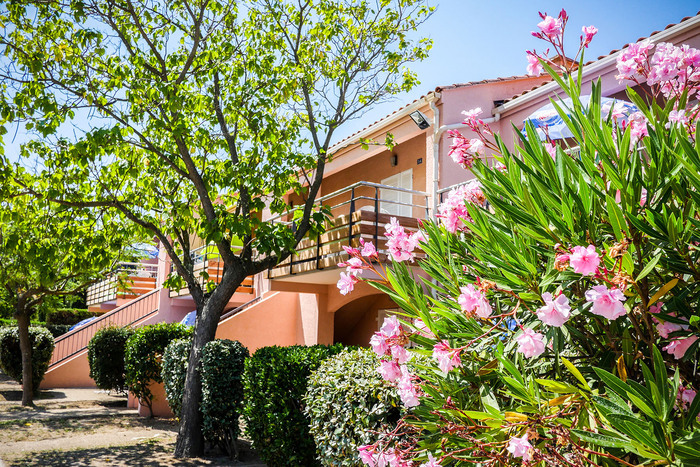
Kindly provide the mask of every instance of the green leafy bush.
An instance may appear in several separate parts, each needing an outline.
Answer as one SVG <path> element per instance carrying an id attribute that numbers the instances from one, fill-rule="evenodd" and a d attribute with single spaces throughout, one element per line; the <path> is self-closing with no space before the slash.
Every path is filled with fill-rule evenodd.
<path id="1" fill-rule="evenodd" d="M 160 323 L 141 327 L 127 340 L 125 352 L 125 379 L 127 387 L 142 403 L 148 407 L 152 417 L 152 409 L 153 395 L 148 387 L 153 383 L 161 383 L 161 360 L 164 350 L 172 340 L 189 337 L 192 335 L 192 328 L 178 323 Z"/>
<path id="2" fill-rule="evenodd" d="M 72 325 L 91 317 L 99 316 L 103 313 L 89 311 L 85 309 L 62 308 L 46 312 L 46 325 Z"/>
<path id="3" fill-rule="evenodd" d="M 206 440 L 217 445 L 232 457 L 237 458 L 236 440 L 240 434 L 239 419 L 244 402 L 243 379 L 246 359 L 249 355 L 248 349 L 237 341 L 218 339 L 207 344 L 203 349 L 200 364 L 200 372 L 202 376 L 202 399 L 201 408 L 203 419 L 203 433 Z M 181 405 L 188 359 L 192 340 L 178 339 L 168 345 L 163 355 L 162 376 L 169 405 L 174 414 L 179 417 L 182 409 Z"/>
<path id="4" fill-rule="evenodd" d="M 305 413 L 310 419 L 310 431 L 315 441 L 318 458 L 324 466 L 357 466 L 362 465 L 357 448 L 376 442 L 378 432 L 390 431 L 400 419 L 400 404 L 396 389 L 383 379 L 377 371 L 381 360 L 369 349 L 346 350 L 324 361 L 310 377 L 305 400 Z"/>
<path id="5" fill-rule="evenodd" d="M 182 411 L 182 400 L 187 367 L 189 355 L 192 343 L 191 339 L 176 339 L 168 344 L 163 354 L 161 376 L 164 386 L 169 407 L 176 417 L 180 418 Z"/>
<path id="6" fill-rule="evenodd" d="M 246 362 L 245 377 L 244 381 L 246 398 L 244 417 L 246 421 L 246 433 L 264 462 L 276 466 L 299 466 L 306 467 L 319 464 L 315 457 L 315 445 L 309 431 L 309 419 L 304 413 L 304 404 L 303 397 L 306 392 L 308 377 L 325 359 L 340 352 L 343 347 L 339 343 L 331 346 L 317 345 L 313 346 L 265 347 L 257 350 Z"/>
<path id="7" fill-rule="evenodd" d="M 106 390 L 124 391 L 126 387 L 125 380 L 125 349 L 127 340 L 134 334 L 134 330 L 128 327 L 120 327 L 110 326 L 97 331 L 88 344 L 88 360 L 90 368 L 90 376 L 96 383 L 98 388 Z"/>
<path id="8" fill-rule="evenodd" d="M 52 336 L 46 328 L 31 326 L 29 329 L 29 337 L 32 344 L 32 381 L 33 391 L 36 392 L 48 368 L 54 347 L 54 340 Z M 0 329 L 0 365 L 5 373 L 16 381 L 22 384 L 22 358 L 21 356 L 18 327 L 5 327 Z"/>

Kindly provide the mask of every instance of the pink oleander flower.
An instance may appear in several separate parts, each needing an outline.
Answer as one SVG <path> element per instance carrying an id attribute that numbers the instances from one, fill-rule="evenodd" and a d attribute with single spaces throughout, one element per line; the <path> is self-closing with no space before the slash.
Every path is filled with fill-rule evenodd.
<path id="1" fill-rule="evenodd" d="M 443 340 L 433 346 L 433 358 L 438 362 L 438 366 L 443 373 L 448 373 L 451 369 L 463 366 L 460 357 L 460 350 L 451 348 L 447 341 Z"/>
<path id="2" fill-rule="evenodd" d="M 403 331 L 402 325 L 397 317 L 393 315 L 385 318 L 380 330 L 381 333 L 388 337 L 398 337 Z"/>
<path id="3" fill-rule="evenodd" d="M 680 324 L 673 323 L 669 321 L 665 321 L 665 322 L 657 324 L 657 330 L 662 338 L 669 338 L 669 334 L 678 331 L 684 330 L 688 330 L 689 326 Z M 676 313 L 670 313 L 669 316 L 676 317 Z"/>
<path id="4" fill-rule="evenodd" d="M 343 247 L 342 247 L 347 254 L 352 257 L 355 256 L 359 256 L 359 250 L 355 248 L 347 246 L 348 245 L 343 245 Z"/>
<path id="5" fill-rule="evenodd" d="M 587 247 L 579 246 L 575 246 L 572 250 L 569 260 L 570 264 L 576 273 L 584 275 L 594 275 L 600 263 L 600 258 L 594 245 L 590 245 Z"/>
<path id="6" fill-rule="evenodd" d="M 460 291 L 462 292 L 458 298 L 458 302 L 463 312 L 469 313 L 473 313 L 482 318 L 488 318 L 492 313 L 492 308 L 485 296 L 482 292 L 474 288 L 473 284 L 469 284 L 465 287 L 460 287 Z"/>
<path id="7" fill-rule="evenodd" d="M 626 314 L 626 310 L 622 302 L 626 300 L 624 294 L 618 288 L 609 289 L 604 285 L 598 285 L 585 292 L 586 301 L 594 303 L 591 309 L 591 313 L 604 317 L 609 320 L 614 320 Z"/>
<path id="8" fill-rule="evenodd" d="M 636 112 L 629 116 L 629 120 L 628 124 L 630 129 L 631 140 L 632 144 L 636 144 L 640 140 L 648 135 L 648 131 L 647 127 L 648 121 L 644 115 L 640 112 Z"/>
<path id="9" fill-rule="evenodd" d="M 550 16 L 546 16 L 537 26 L 539 27 L 543 34 L 551 39 L 554 39 L 562 34 L 562 20 L 559 18 L 554 18 Z"/>
<path id="10" fill-rule="evenodd" d="M 552 159 L 556 160 L 556 146 L 550 143 L 544 143 L 544 147 L 546 151 L 552 158 Z"/>
<path id="11" fill-rule="evenodd" d="M 545 348 L 544 335 L 529 328 L 524 328 L 521 334 L 515 339 L 518 344 L 518 351 L 524 354 L 526 358 L 536 357 L 544 353 Z"/>
<path id="12" fill-rule="evenodd" d="M 558 295 L 554 300 L 548 291 L 542 295 L 545 305 L 537 310 L 537 315 L 540 320 L 546 324 L 551 326 L 560 327 L 570 318 L 570 311 L 571 309 L 568 298 L 563 294 Z"/>
<path id="13" fill-rule="evenodd" d="M 403 404 L 407 407 L 414 407 L 420 404 L 419 403 L 417 385 L 413 383 L 412 377 L 406 365 L 401 365 L 401 375 L 398 380 L 397 385 L 398 394 Z"/>
<path id="14" fill-rule="evenodd" d="M 680 359 L 684 357 L 688 350 L 698 339 L 698 337 L 694 335 L 684 338 L 680 339 L 676 339 L 670 342 L 667 346 L 663 347 L 663 350 L 667 351 L 669 354 L 673 355 L 676 359 Z"/>
<path id="15" fill-rule="evenodd" d="M 532 459 L 532 446 L 528 440 L 528 434 L 525 434 L 522 438 L 514 437 L 510 439 L 507 449 L 510 454 L 514 457 L 522 457 L 523 461 L 528 461 Z"/>
<path id="16" fill-rule="evenodd" d="M 363 257 L 375 257 L 377 256 L 377 252 L 375 247 L 372 242 L 364 242 L 364 239 L 360 239 L 360 242 L 362 247 L 361 252 L 360 252 Z"/>
<path id="17" fill-rule="evenodd" d="M 379 356 L 383 356 L 389 354 L 390 350 L 389 349 L 389 345 L 387 342 L 387 338 L 380 332 L 376 333 L 371 337 L 369 342 L 374 352 Z"/>
<path id="18" fill-rule="evenodd" d="M 361 461 L 366 465 L 370 467 L 376 467 L 376 462 L 374 453 L 375 447 L 374 445 L 363 445 L 359 446 L 358 450 Z"/>
<path id="19" fill-rule="evenodd" d="M 354 286 L 359 280 L 355 274 L 349 273 L 344 273 L 340 272 L 340 278 L 337 283 L 337 287 L 342 295 L 346 295 L 354 290 Z"/>
<path id="20" fill-rule="evenodd" d="M 686 388 L 685 386 L 681 384 L 678 391 L 675 405 L 678 410 L 687 410 L 690 405 L 698 393 L 690 388 Z"/>
<path id="21" fill-rule="evenodd" d="M 651 306 L 650 306 L 648 311 L 653 314 L 657 314 L 662 310 L 660 309 L 664 306 L 664 302 L 657 302 L 657 303 Z"/>
<path id="22" fill-rule="evenodd" d="M 370 340 L 370 344 L 372 347 L 374 352 L 379 356 L 390 355 L 394 347 L 398 346 L 395 344 L 390 344 L 388 340 L 399 337 L 403 332 L 400 322 L 396 316 L 390 316 L 385 319 L 379 331 L 375 333 Z"/>
<path id="23" fill-rule="evenodd" d="M 448 136 L 452 138 L 452 142 L 449 153 L 450 157 L 457 163 L 463 165 L 468 168 L 471 168 L 477 156 L 486 154 L 486 145 L 478 138 L 469 139 L 465 138 L 462 134 L 454 130 L 448 130 Z"/>
<path id="24" fill-rule="evenodd" d="M 582 30 L 583 34 L 581 37 L 581 41 L 583 46 L 587 48 L 591 41 L 593 37 L 598 31 L 599 30 L 592 25 L 587 27 L 582 27 Z"/>
<path id="25" fill-rule="evenodd" d="M 438 206 L 438 213 L 437 217 L 440 218 L 441 222 L 450 233 L 454 233 L 468 229 L 468 225 L 472 220 L 467 208 L 467 204 L 471 204 L 483 206 L 486 201 L 479 180 L 472 180 L 457 187 L 449 192 L 446 200 Z"/>
<path id="26" fill-rule="evenodd" d="M 527 74 L 531 76 L 540 76 L 544 70 L 542 65 L 539 60 L 538 56 L 533 52 L 527 51 L 527 57 L 528 63 L 527 70 Z"/>
<path id="27" fill-rule="evenodd" d="M 384 380 L 391 382 L 396 382 L 401 375 L 401 371 L 398 363 L 392 360 L 393 361 L 380 360 L 380 366 L 376 369 L 380 374 Z"/>
<path id="28" fill-rule="evenodd" d="M 406 363 L 411 359 L 411 355 L 405 347 L 397 344 L 390 346 L 390 352 L 392 357 L 397 363 L 402 364 Z"/>
<path id="29" fill-rule="evenodd" d="M 419 231 L 409 235 L 402 226 L 401 227 L 396 218 L 392 217 L 389 224 L 385 225 L 387 241 L 386 245 L 394 261 L 400 262 L 408 260 L 413 262 L 414 255 L 413 251 L 418 245 L 420 241 L 426 241 L 425 235 Z"/>
<path id="30" fill-rule="evenodd" d="M 357 276 L 361 274 L 364 268 L 364 263 L 360 258 L 354 257 L 343 263 L 339 263 L 339 267 L 346 267 L 347 273 Z"/>
<path id="31" fill-rule="evenodd" d="M 465 116 L 464 123 L 471 125 L 472 127 L 476 127 L 481 121 L 477 117 L 483 113 L 481 107 L 476 107 L 478 108 L 471 109 L 467 111 L 462 111 L 462 114 Z"/>
<path id="32" fill-rule="evenodd" d="M 689 122 L 689 118 L 686 114 L 685 110 L 681 109 L 682 110 L 673 110 L 669 112 L 668 121 L 666 125 L 667 129 L 674 125 L 685 125 Z"/>
<path id="33" fill-rule="evenodd" d="M 440 461 L 436 460 L 431 453 L 428 453 L 428 462 L 421 464 L 420 467 L 441 467 Z"/>
<path id="34" fill-rule="evenodd" d="M 644 69 L 647 63 L 648 57 L 648 53 L 654 46 L 649 39 L 630 45 L 618 54 L 617 63 L 618 74 L 616 77 L 620 83 L 626 79 L 630 79 L 639 71 Z"/>

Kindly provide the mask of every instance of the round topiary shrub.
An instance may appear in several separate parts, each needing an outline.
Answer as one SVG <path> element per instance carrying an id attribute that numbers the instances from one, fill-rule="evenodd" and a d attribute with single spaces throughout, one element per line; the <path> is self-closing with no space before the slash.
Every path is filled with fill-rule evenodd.
<path id="1" fill-rule="evenodd" d="M 125 381 L 128 388 L 142 403 L 148 407 L 152 417 L 152 409 L 153 395 L 149 388 L 152 383 L 161 383 L 161 361 L 163 353 L 168 344 L 175 339 L 187 338 L 192 336 L 192 328 L 178 323 L 159 323 L 140 327 L 127 341 L 125 351 Z"/>
<path id="2" fill-rule="evenodd" d="M 400 402 L 396 389 L 381 377 L 377 370 L 380 363 L 378 357 L 369 349 L 346 350 L 324 361 L 310 377 L 305 398 L 305 414 L 310 418 L 310 431 L 315 441 L 318 458 L 324 466 L 362 466 L 358 451 L 358 447 L 376 442 L 378 433 L 390 431 L 400 418 Z"/>
<path id="3" fill-rule="evenodd" d="M 54 339 L 50 332 L 44 327 L 35 327 L 33 326 L 29 328 L 29 336 L 32 347 L 32 389 L 35 394 L 37 391 L 46 371 L 47 371 L 54 347 Z M 5 373 L 10 377 L 21 384 L 22 382 L 22 358 L 20 349 L 19 334 L 18 328 L 14 327 L 5 327 L 0 329 L 0 366 Z"/>
<path id="4" fill-rule="evenodd" d="M 237 450 L 235 442 L 240 433 L 239 420 L 244 401 L 243 382 L 243 375 L 246 359 L 249 355 L 248 349 L 237 341 L 217 339 L 203 347 L 200 371 L 202 378 L 202 400 L 200 405 L 203 418 L 203 434 L 207 441 L 218 446 L 232 457 L 237 458 Z M 162 375 L 169 407 L 177 417 L 181 415 L 184 384 L 191 343 L 190 339 L 178 339 L 170 343 L 163 354 Z"/>
<path id="5" fill-rule="evenodd" d="M 313 346 L 267 347 L 259 349 L 247 360 L 244 379 L 246 399 L 244 414 L 247 435 L 252 441 L 254 448 L 266 464 L 277 466 L 296 466 L 307 467 L 319 464 L 315 457 L 315 444 L 309 432 L 309 419 L 304 413 L 304 402 L 303 397 L 306 392 L 308 377 L 325 359 L 340 352 L 344 348 L 339 343 L 331 346 L 317 345 Z"/>
<path id="6" fill-rule="evenodd" d="M 90 377 L 95 381 L 98 388 L 106 390 L 124 391 L 126 387 L 125 380 L 125 349 L 127 340 L 134 334 L 134 330 L 128 327 L 120 327 L 110 326 L 98 330 L 88 344 L 88 360 L 90 368 Z"/>

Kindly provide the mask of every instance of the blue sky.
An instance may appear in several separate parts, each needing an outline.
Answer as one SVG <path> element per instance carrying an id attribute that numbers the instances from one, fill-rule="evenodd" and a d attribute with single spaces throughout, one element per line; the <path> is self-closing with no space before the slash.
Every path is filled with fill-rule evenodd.
<path id="1" fill-rule="evenodd" d="M 350 122 L 338 133 L 336 141 L 353 133 L 380 119 L 407 103 L 440 86 L 498 77 L 524 74 L 527 64 L 525 51 L 535 48 L 542 52 L 546 44 L 530 35 L 540 20 L 538 10 L 555 17 L 563 7 L 570 17 L 567 29 L 567 54 L 571 56 L 576 52 L 582 26 L 595 25 L 599 31 L 586 53 L 586 62 L 622 46 L 679 21 L 683 17 L 696 15 L 700 9 L 700 2 L 684 0 L 643 0 L 633 1 L 599 0 L 577 1 L 463 0 L 432 0 L 437 10 L 422 27 L 421 33 L 433 39 L 434 44 L 428 60 L 412 66 L 422 83 L 411 92 L 398 96 L 394 101 L 374 107 L 359 120 Z"/>

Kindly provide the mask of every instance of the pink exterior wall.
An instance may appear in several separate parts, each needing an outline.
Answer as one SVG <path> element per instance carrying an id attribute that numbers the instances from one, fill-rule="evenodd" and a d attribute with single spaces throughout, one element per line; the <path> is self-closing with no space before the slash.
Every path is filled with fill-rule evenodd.
<path id="1" fill-rule="evenodd" d="M 70 359 L 47 371 L 40 385 L 40 389 L 59 388 L 95 388 L 96 384 L 94 380 L 89 377 L 89 365 L 87 357 L 87 349 L 83 352 L 78 354 Z"/>

